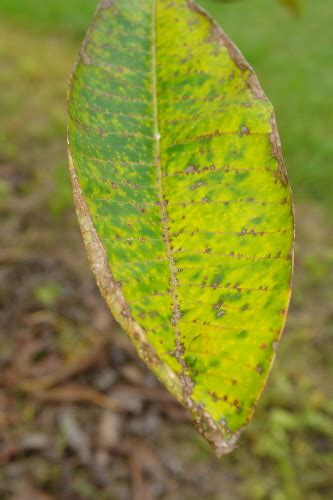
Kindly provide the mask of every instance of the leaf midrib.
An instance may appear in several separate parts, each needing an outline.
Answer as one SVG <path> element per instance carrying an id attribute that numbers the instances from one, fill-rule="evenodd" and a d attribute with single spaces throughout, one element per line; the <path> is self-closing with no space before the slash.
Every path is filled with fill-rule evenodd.
<path id="1" fill-rule="evenodd" d="M 180 301 L 177 292 L 177 270 L 171 246 L 168 224 L 168 215 L 163 193 L 163 175 L 160 156 L 160 142 L 161 138 L 158 125 L 159 121 L 157 83 L 157 0 L 153 0 L 152 13 L 152 71 L 153 93 L 153 113 L 154 135 L 154 161 L 157 171 L 157 177 L 158 195 L 161 212 L 161 220 L 163 237 L 166 247 L 167 258 L 169 266 L 170 280 L 169 284 L 172 303 L 172 314 L 171 323 L 175 333 L 175 357 L 182 367 L 185 363 L 182 359 L 182 348 L 178 323 L 180 316 Z"/>

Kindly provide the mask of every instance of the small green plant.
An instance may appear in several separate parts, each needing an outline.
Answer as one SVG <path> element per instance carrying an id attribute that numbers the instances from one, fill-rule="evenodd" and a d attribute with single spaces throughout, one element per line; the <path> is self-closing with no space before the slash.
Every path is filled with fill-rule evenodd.
<path id="1" fill-rule="evenodd" d="M 140 356 L 152 371 L 189 412 L 197 429 L 212 444 L 219 455 L 230 452 L 252 416 L 271 367 L 284 325 L 290 297 L 293 256 L 293 219 L 291 195 L 283 160 L 273 109 L 263 92 L 253 71 L 233 44 L 207 13 L 190 0 L 115 0 L 102 0 L 81 50 L 69 91 L 69 137 L 70 169 L 78 217 L 90 262 L 100 289 L 114 316 L 131 338 Z"/>

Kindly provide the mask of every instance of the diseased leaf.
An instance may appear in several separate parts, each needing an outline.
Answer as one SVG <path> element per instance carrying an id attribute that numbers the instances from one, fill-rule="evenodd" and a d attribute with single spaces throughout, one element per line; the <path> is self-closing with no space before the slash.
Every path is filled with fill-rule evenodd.
<path id="1" fill-rule="evenodd" d="M 78 216 L 91 265 L 102 293 L 116 318 L 131 338 L 141 358 L 190 413 L 197 428 L 220 454 L 232 451 L 241 431 L 251 418 L 271 366 L 284 324 L 289 301 L 292 267 L 293 223 L 291 198 L 272 107 L 263 93 L 252 70 L 229 39 L 203 10 L 188 0 L 103 0 L 86 39 L 72 80 L 69 97 L 69 125 L 70 167 Z"/>

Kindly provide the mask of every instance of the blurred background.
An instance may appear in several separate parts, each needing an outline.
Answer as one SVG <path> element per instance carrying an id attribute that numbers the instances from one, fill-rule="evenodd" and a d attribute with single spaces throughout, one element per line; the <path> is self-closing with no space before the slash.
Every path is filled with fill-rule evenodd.
<path id="1" fill-rule="evenodd" d="M 241 499 L 304 500 L 333 498 L 333 402 L 332 398 L 333 320 L 333 167 L 333 92 L 332 33 L 333 3 L 322 0 L 303 0 L 300 14 L 296 16 L 273 0 L 252 0 L 223 3 L 206 0 L 201 2 L 216 18 L 253 65 L 266 92 L 275 106 L 296 206 L 297 237 L 294 294 L 283 343 L 255 419 L 242 436 L 237 451 L 219 461 L 189 423 L 187 416 L 138 360 L 126 338 L 117 328 L 99 295 L 87 263 L 73 208 L 66 158 L 66 95 L 68 80 L 82 39 L 96 6 L 96 0 L 0 0 L 0 207 L 1 227 L 0 266 L 0 500 L 105 500 L 111 499 L 226 500 Z"/>

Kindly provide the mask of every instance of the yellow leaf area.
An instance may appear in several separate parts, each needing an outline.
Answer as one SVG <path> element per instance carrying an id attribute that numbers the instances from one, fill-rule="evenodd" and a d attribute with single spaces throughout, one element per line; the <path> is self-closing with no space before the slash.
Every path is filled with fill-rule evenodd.
<path id="1" fill-rule="evenodd" d="M 290 296 L 292 265 L 293 225 L 291 196 L 283 163 L 273 110 L 260 88 L 254 73 L 230 41 L 205 13 L 189 1 L 118 0 L 111 2 L 103 0 L 85 42 L 72 80 L 69 103 L 69 136 L 74 180 L 79 186 L 77 205 L 86 204 L 89 219 L 106 256 L 108 271 L 126 306 L 126 312 L 116 297 L 108 301 L 116 318 L 132 338 L 148 344 L 155 357 L 145 359 L 150 368 L 189 410 L 203 434 L 208 430 L 218 432 L 228 441 L 250 420 L 270 369 L 283 327 Z M 89 244 L 95 237 L 78 211 L 83 233 L 89 233 L 88 252 L 92 263 L 97 260 Z M 106 295 L 103 276 L 98 264 L 94 269 L 102 291 Z M 169 384 L 171 374 L 178 382 Z"/>

